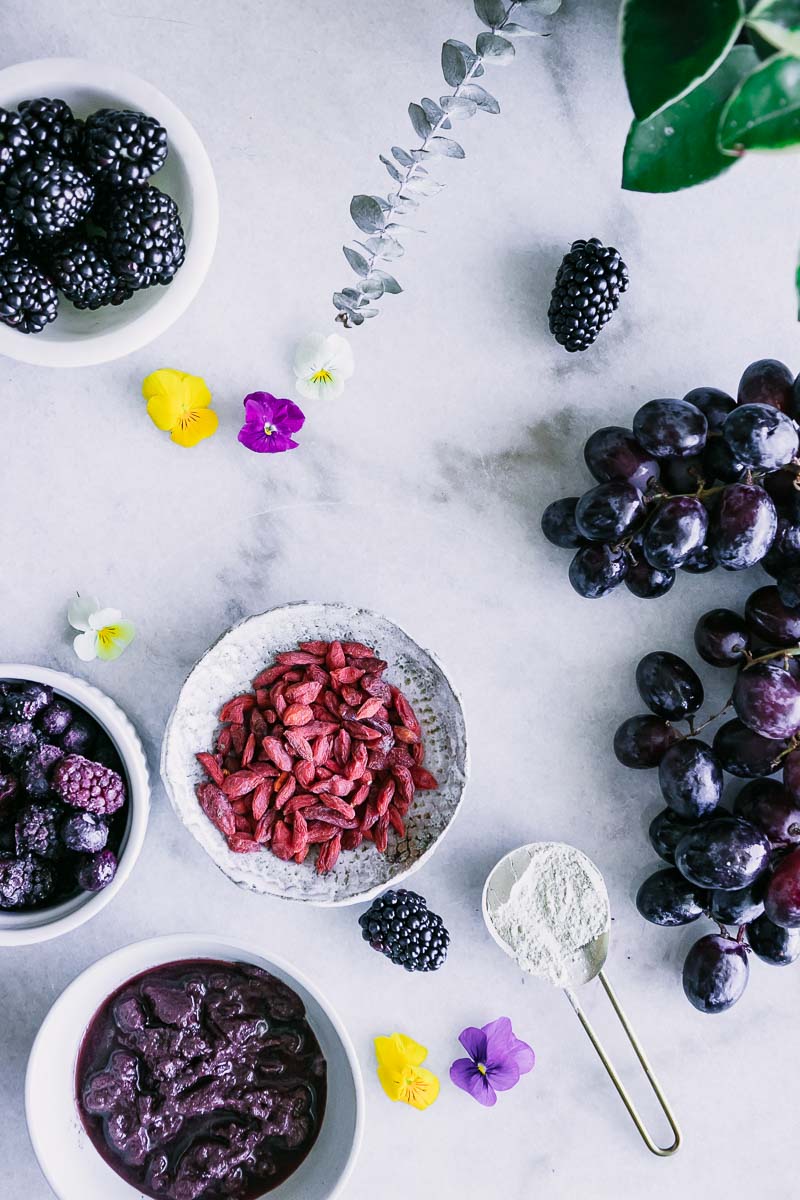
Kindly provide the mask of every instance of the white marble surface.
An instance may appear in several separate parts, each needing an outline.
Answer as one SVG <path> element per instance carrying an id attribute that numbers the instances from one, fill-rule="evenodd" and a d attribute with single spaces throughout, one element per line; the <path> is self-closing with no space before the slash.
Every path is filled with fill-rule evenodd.
<path id="1" fill-rule="evenodd" d="M 798 234 L 796 158 L 747 161 L 714 185 L 665 199 L 621 193 L 617 181 L 628 110 L 617 62 L 613 0 L 566 0 L 552 40 L 522 46 L 517 64 L 491 79 L 505 111 L 465 127 L 466 162 L 444 164 L 450 188 L 426 205 L 426 229 L 397 271 L 408 291 L 354 337 L 358 372 L 339 404 L 311 405 L 300 451 L 269 460 L 236 445 L 242 394 L 255 388 L 291 390 L 291 351 L 298 336 L 330 320 L 329 292 L 347 281 L 341 253 L 350 194 L 383 186 L 377 152 L 406 135 L 406 103 L 437 88 L 439 44 L 447 37 L 473 38 L 478 29 L 468 0 L 378 0 L 358 6 L 318 0 L 70 0 L 5 0 L 0 65 L 53 53 L 99 57 L 134 70 L 166 90 L 196 123 L 217 168 L 223 216 L 218 254 L 206 286 L 186 317 L 149 349 L 107 367 L 61 375 L 0 361 L 0 500 L 2 656 L 81 672 L 108 690 L 138 723 L 155 766 L 162 729 L 180 681 L 204 648 L 235 618 L 292 598 L 338 598 L 384 610 L 445 660 L 464 693 L 473 746 L 474 778 L 453 833 L 415 881 L 453 931 L 448 966 L 434 977 L 411 978 L 362 948 L 353 911 L 289 907 L 236 891 L 185 833 L 157 787 L 145 853 L 124 892 L 92 924 L 53 944 L 3 953 L 0 974 L 0 1195 L 42 1200 L 50 1195 L 29 1149 L 21 1103 L 26 1055 L 46 1008 L 78 971 L 112 948 L 156 932 L 195 929 L 246 935 L 308 971 L 341 1010 L 360 1050 L 368 1096 L 367 1136 L 349 1197 L 508 1197 L 728 1196 L 793 1195 L 798 1086 L 798 973 L 754 966 L 747 996 L 727 1016 L 706 1020 L 685 1003 L 678 978 L 683 952 L 697 934 L 654 930 L 638 919 L 631 897 L 653 861 L 644 831 L 658 804 L 655 779 L 617 767 L 608 744 L 618 720 L 639 708 L 631 673 L 640 653 L 659 646 L 686 653 L 695 618 L 714 603 L 740 603 L 759 576 L 682 578 L 669 597 L 650 606 L 624 594 L 590 605 L 568 589 L 567 556 L 542 543 L 537 520 L 546 501 L 586 486 L 580 443 L 598 424 L 627 421 L 641 401 L 709 382 L 732 390 L 748 360 L 772 354 L 800 367 L 791 278 Z M 500 853 L 530 838 L 567 839 L 588 852 L 606 874 L 615 918 L 609 969 L 682 1120 L 686 1145 L 674 1160 L 658 1161 L 644 1151 L 562 996 L 517 971 L 484 933 L 479 910 L 481 881 Z M 488 1112 L 445 1082 L 437 1105 L 425 1114 L 388 1103 L 376 1085 L 370 1038 L 399 1028 L 425 1042 L 444 1081 L 460 1028 L 504 1013 L 538 1052 L 536 1071 Z M 592 352 L 569 358 L 547 335 L 545 316 L 552 275 L 571 238 L 596 234 L 622 247 L 634 282 L 619 314 Z M 215 439 L 184 453 L 150 425 L 138 390 L 143 375 L 164 365 L 204 374 L 214 391 L 222 425 Z M 117 665 L 82 667 L 72 654 L 64 621 L 65 601 L 74 589 L 95 590 L 138 622 L 139 639 Z M 586 991 L 587 1007 L 601 1018 L 597 995 Z"/>

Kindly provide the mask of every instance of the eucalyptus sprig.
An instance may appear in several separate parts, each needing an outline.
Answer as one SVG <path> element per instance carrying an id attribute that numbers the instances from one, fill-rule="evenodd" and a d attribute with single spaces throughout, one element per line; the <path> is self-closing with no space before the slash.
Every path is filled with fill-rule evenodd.
<path id="1" fill-rule="evenodd" d="M 450 39 L 442 46 L 441 62 L 444 79 L 451 90 L 437 102 L 427 97 L 408 106 L 409 118 L 420 143 L 412 150 L 393 145 L 390 156 L 381 154 L 379 159 L 396 185 L 386 196 L 359 194 L 352 198 L 349 211 L 354 223 L 367 238 L 343 247 L 344 255 L 358 278 L 355 285 L 334 293 L 333 304 L 338 311 L 335 319 L 347 328 L 358 326 L 381 311 L 375 304 L 384 295 L 403 291 L 395 276 L 378 265 L 389 263 L 405 254 L 397 232 L 409 227 L 400 219 L 414 213 L 423 198 L 436 195 L 445 185 L 432 178 L 426 163 L 437 157 L 463 159 L 466 153 L 459 142 L 443 133 L 451 131 L 453 121 L 469 119 L 479 111 L 499 115 L 499 102 L 476 80 L 484 76 L 486 65 L 507 66 L 515 56 L 514 39 L 548 35 L 521 22 L 529 18 L 553 15 L 560 7 L 562 0 L 474 0 L 475 11 L 488 30 L 478 34 L 474 49 L 461 41 Z"/>

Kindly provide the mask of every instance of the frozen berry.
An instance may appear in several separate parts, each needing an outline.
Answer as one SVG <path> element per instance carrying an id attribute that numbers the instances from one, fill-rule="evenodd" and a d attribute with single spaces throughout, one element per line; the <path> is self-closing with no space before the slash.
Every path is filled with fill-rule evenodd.
<path id="1" fill-rule="evenodd" d="M 51 703 L 41 710 L 38 717 L 38 726 L 47 737 L 57 737 L 62 735 L 73 720 L 73 711 L 71 705 L 61 697 L 56 696 Z"/>
<path id="2" fill-rule="evenodd" d="M 116 856 L 111 850 L 104 850 L 99 853 L 87 857 L 81 865 L 77 873 L 77 880 L 80 887 L 87 891 L 97 892 L 109 885 L 115 876 L 118 864 Z"/>
<path id="3" fill-rule="evenodd" d="M 56 883 L 56 877 L 50 864 L 34 856 L 29 856 L 29 879 L 27 903 L 33 905 L 41 905 L 50 898 L 55 889 Z"/>
<path id="4" fill-rule="evenodd" d="M 52 768 L 57 761 L 64 756 L 60 747 L 49 743 L 40 743 L 29 750 L 25 757 L 21 773 L 21 782 L 24 789 L 31 798 L 43 799 L 50 793 L 50 787 L 49 776 Z"/>
<path id="5" fill-rule="evenodd" d="M 19 810 L 15 828 L 17 854 L 33 853 L 48 859 L 56 857 L 61 849 L 58 834 L 58 825 L 61 814 L 55 806 L 32 803 L 24 806 Z"/>
<path id="6" fill-rule="evenodd" d="M 72 816 L 68 817 L 61 827 L 61 837 L 65 846 L 74 851 L 91 854 L 95 854 L 104 849 L 108 839 L 109 832 L 108 827 L 102 819 L 90 812 L 81 811 Z"/>
<path id="7" fill-rule="evenodd" d="M 43 903 L 51 894 L 55 885 L 55 878 L 49 865 L 28 855 L 18 857 L 11 855 L 2 855 L 0 859 L 0 909 L 13 909 Z"/>
<path id="8" fill-rule="evenodd" d="M 16 776 L 12 773 L 0 771 L 0 821 L 2 821 L 5 815 L 11 811 L 18 792 L 18 781 Z"/>
<path id="9" fill-rule="evenodd" d="M 77 754 L 71 754 L 63 758 L 56 766 L 52 776 L 52 789 L 65 804 L 102 815 L 107 815 L 115 812 L 125 803 L 125 784 L 118 773 Z"/>
<path id="10" fill-rule="evenodd" d="M 24 720 L 19 721 L 11 718 L 0 719 L 0 753 L 12 760 L 20 758 L 36 741 L 36 733 L 30 721 Z"/>
<path id="11" fill-rule="evenodd" d="M 85 754 L 94 740 L 95 730 L 89 722 L 80 716 L 75 716 L 66 730 L 61 736 L 60 745 L 67 754 Z"/>
<path id="12" fill-rule="evenodd" d="M 7 715 L 21 721 L 30 721 L 49 704 L 53 697 L 52 688 L 36 683 L 28 683 L 15 693 L 7 696 L 4 708 Z"/>

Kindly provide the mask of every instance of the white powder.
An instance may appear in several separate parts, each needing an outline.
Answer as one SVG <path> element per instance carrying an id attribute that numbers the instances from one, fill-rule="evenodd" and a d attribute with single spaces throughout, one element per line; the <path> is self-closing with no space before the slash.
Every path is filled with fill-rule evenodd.
<path id="1" fill-rule="evenodd" d="M 539 843 L 529 846 L 530 863 L 512 886 L 508 900 L 491 913 L 492 924 L 524 970 L 557 986 L 566 986 L 580 969 L 583 958 L 581 951 L 594 939 L 610 928 L 610 907 L 603 878 L 592 862 L 579 850 L 561 843 Z"/>

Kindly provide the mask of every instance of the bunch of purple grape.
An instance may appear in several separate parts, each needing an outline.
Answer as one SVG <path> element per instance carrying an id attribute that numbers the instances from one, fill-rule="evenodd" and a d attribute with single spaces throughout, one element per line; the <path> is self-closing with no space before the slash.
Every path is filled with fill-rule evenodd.
<path id="1" fill-rule="evenodd" d="M 726 1011 L 741 997 L 749 977 L 748 951 L 772 965 L 788 965 L 800 957 L 800 659 L 800 608 L 788 608 L 774 585 L 757 589 L 747 601 L 744 618 L 729 609 L 714 609 L 701 616 L 694 634 L 698 654 L 713 666 L 739 669 L 731 697 L 721 712 L 703 722 L 697 719 L 705 695 L 700 677 L 682 658 L 662 650 L 644 656 L 636 670 L 638 692 L 650 712 L 624 721 L 615 734 L 614 751 L 621 764 L 633 768 L 656 768 L 666 808 L 654 818 L 648 831 L 652 847 L 669 866 L 656 871 L 640 886 L 636 901 L 640 915 L 658 926 L 683 926 L 705 915 L 718 923 L 719 933 L 705 935 L 690 948 L 683 969 L 683 990 L 692 1004 L 705 1014 Z M 732 811 L 721 805 L 724 773 L 748 781 L 733 799 Z M 718 728 L 711 745 L 696 736 L 704 727 L 732 710 L 737 714 Z M 686 721 L 689 732 L 679 732 L 673 722 Z M 783 783 L 769 777 L 782 768 Z"/>
<path id="2" fill-rule="evenodd" d="M 635 415 L 631 429 L 612 425 L 592 433 L 584 448 L 585 462 L 598 484 L 580 497 L 568 497 L 551 503 L 542 516 L 542 531 L 552 544 L 575 551 L 569 570 L 570 584 L 586 598 L 602 597 L 624 582 L 634 596 L 658 598 L 673 586 L 678 568 L 697 575 L 718 567 L 737 572 L 763 561 L 774 573 L 792 567 L 787 593 L 800 599 L 800 505 L 797 421 L 800 417 L 800 382 L 782 362 L 765 358 L 749 365 L 741 379 L 736 400 L 716 388 L 695 388 L 682 399 L 655 399 L 644 404 Z"/>

